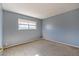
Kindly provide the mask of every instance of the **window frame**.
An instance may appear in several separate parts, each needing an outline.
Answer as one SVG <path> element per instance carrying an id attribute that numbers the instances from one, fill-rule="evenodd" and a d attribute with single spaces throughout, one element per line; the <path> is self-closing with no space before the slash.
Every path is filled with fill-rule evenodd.
<path id="1" fill-rule="evenodd" d="M 37 22 L 36 21 L 32 21 L 32 20 L 26 20 L 26 19 L 18 19 L 18 30 L 36 30 L 37 29 Z M 20 25 L 27 25 L 28 27 L 27 29 L 23 28 L 20 27 Z M 20 21 L 26 21 L 26 24 L 25 24 L 25 22 L 24 22 L 24 24 L 23 24 L 23 22 Z M 31 28 L 31 26 L 35 26 L 35 28 Z M 34 23 L 34 24 L 31 24 Z M 22 24 L 21 23 L 22 23 Z"/>

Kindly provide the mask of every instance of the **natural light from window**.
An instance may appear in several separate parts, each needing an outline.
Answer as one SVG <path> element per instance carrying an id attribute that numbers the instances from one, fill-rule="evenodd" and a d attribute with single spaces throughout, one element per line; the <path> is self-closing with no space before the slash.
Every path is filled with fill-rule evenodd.
<path id="1" fill-rule="evenodd" d="M 34 21 L 23 19 L 18 19 L 18 30 L 35 30 L 36 28 L 37 23 Z"/>

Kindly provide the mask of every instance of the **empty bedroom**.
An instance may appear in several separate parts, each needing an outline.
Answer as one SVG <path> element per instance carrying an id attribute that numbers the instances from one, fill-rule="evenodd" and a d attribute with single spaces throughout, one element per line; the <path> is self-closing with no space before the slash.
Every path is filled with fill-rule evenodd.
<path id="1" fill-rule="evenodd" d="M 5 56 L 79 56 L 79 3 L 0 3 L 0 36 L 1 34 L 0 39 L 0 55 Z"/>

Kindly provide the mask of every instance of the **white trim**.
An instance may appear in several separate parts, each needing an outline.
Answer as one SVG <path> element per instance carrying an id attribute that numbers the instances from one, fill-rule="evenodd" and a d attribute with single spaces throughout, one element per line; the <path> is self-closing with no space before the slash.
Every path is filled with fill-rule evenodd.
<path id="1" fill-rule="evenodd" d="M 74 47 L 79 48 L 79 46 L 69 44 L 61 42 L 54 40 L 49 40 L 45 38 L 45 40 L 51 41 L 63 44 Z M 44 38 L 43 37 L 43 39 L 44 39 Z"/>
<path id="2" fill-rule="evenodd" d="M 4 48 L 5 49 L 11 47 L 20 45 L 29 43 L 35 41 L 39 40 L 41 38 L 34 38 L 28 41 L 25 41 L 21 43 L 17 43 L 12 45 L 4 45 L 3 49 Z"/>

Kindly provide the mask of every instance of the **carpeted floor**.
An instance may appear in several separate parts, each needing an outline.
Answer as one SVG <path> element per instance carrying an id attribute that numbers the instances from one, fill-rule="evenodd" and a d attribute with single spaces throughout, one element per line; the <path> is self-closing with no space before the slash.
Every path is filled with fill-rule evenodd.
<path id="1" fill-rule="evenodd" d="M 41 40 L 39 39 L 38 41 L 34 41 L 30 43 L 20 45 L 8 48 L 4 50 L 4 55 L 7 56 L 79 56 L 79 48 L 77 48 L 69 46 L 62 44 L 54 42 L 49 41 L 42 39 Z"/>

